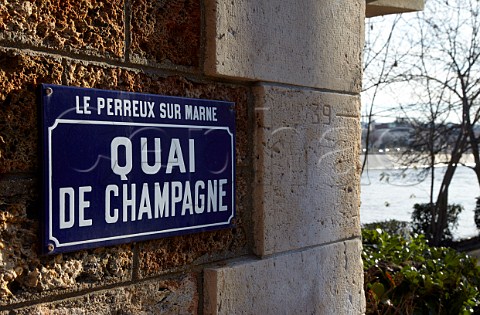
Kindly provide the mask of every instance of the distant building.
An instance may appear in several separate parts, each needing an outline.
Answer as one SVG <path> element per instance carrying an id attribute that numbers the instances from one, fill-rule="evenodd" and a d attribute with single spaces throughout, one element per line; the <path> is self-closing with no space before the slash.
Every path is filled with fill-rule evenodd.
<path id="1" fill-rule="evenodd" d="M 397 118 L 394 122 L 384 123 L 377 123 L 373 122 L 370 126 L 369 140 L 368 144 L 369 148 L 377 152 L 382 152 L 385 150 L 390 150 L 399 151 L 409 146 L 411 140 L 411 136 L 414 129 L 405 118 Z M 362 130 L 362 148 L 366 149 L 367 143 L 366 139 L 367 135 L 366 125 Z"/>

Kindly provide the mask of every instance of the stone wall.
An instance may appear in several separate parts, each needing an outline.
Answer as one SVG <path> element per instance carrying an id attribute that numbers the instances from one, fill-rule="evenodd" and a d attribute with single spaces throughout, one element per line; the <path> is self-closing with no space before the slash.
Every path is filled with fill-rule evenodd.
<path id="1" fill-rule="evenodd" d="M 360 253 L 358 162 L 361 59 L 365 5 L 364 0 L 316 1 L 272 0 L 268 1 L 178 0 L 159 1 L 136 0 L 13 0 L 0 2 L 0 314 L 239 314 L 354 314 L 363 312 L 362 269 Z M 236 103 L 236 215 L 234 228 L 50 256 L 39 256 L 39 227 L 41 210 L 37 86 L 41 83 L 56 84 L 231 101 Z"/>

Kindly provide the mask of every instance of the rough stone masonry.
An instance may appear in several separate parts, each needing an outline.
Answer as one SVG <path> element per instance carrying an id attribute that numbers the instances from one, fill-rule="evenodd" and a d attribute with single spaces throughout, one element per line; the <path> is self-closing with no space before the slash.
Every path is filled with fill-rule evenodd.
<path id="1" fill-rule="evenodd" d="M 0 0 L 0 314 L 361 314 L 364 310 L 359 213 L 359 122 L 362 54 L 365 0 L 328 0 L 324 1 L 264 0 L 260 1 L 188 0 L 153 1 L 141 0 Z M 42 205 L 37 90 L 40 83 L 229 101 L 235 103 L 236 121 L 236 215 L 233 228 L 47 256 L 39 255 Z M 120 104 L 117 111 L 112 99 L 111 114 L 128 115 Z"/>

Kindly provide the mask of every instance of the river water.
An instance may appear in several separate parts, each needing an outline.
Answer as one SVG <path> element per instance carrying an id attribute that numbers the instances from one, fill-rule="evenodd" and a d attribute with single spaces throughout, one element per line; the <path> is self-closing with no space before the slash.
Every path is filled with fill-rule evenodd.
<path id="1" fill-rule="evenodd" d="M 362 175 L 361 182 L 361 223 L 368 223 L 392 219 L 404 221 L 410 221 L 414 203 L 425 203 L 429 202 L 429 197 L 430 177 L 419 183 L 415 174 L 409 173 L 405 178 L 399 178 L 392 175 L 392 171 L 387 169 L 370 169 Z M 463 205 L 464 209 L 459 216 L 459 225 L 457 229 L 453 231 L 454 239 L 466 238 L 478 235 L 479 233 L 474 222 L 474 210 L 476 202 L 476 197 L 480 196 L 480 190 L 474 173 L 471 169 L 462 166 L 457 169 L 449 191 L 449 204 L 455 203 Z M 437 167 L 435 171 L 435 182 L 437 190 L 441 182 L 442 175 L 446 167 Z"/>

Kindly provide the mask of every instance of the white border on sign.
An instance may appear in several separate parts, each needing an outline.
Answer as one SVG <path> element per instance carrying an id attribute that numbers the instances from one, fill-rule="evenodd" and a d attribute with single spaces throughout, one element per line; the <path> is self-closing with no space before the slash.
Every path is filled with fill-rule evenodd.
<path id="1" fill-rule="evenodd" d="M 208 126 L 186 125 L 159 124 L 149 123 L 120 122 L 108 121 L 71 120 L 69 119 L 57 119 L 53 125 L 48 128 L 48 134 L 49 184 L 49 222 L 48 226 L 49 236 L 49 240 L 54 242 L 56 247 L 62 247 L 93 243 L 137 237 L 167 233 L 179 231 L 186 231 L 194 229 L 198 229 L 218 226 L 230 224 L 234 216 L 235 200 L 235 193 L 234 189 L 235 183 L 234 136 L 229 127 Z M 209 130 L 225 130 L 231 136 L 231 151 L 232 167 L 231 171 L 232 177 L 232 209 L 231 214 L 227 221 L 209 224 L 192 226 L 181 228 L 177 228 L 159 231 L 154 231 L 123 235 L 75 242 L 61 243 L 53 236 L 52 225 L 53 225 L 52 218 L 53 211 L 52 198 L 52 131 L 60 124 L 78 124 L 101 125 L 151 127 L 174 128 L 211 129 Z"/>

